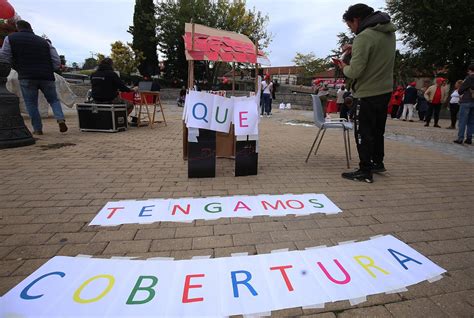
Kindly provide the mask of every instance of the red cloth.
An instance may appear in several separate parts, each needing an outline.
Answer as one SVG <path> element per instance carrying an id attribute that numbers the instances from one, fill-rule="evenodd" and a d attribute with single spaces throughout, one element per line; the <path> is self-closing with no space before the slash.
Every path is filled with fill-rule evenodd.
<path id="1" fill-rule="evenodd" d="M 332 100 L 328 100 L 326 110 L 327 113 L 335 113 L 339 110 L 338 109 L 336 101 Z"/>
<path id="2" fill-rule="evenodd" d="M 440 104 L 441 102 L 441 88 L 439 87 L 437 87 L 435 92 L 431 103 L 434 104 Z"/>
<path id="3" fill-rule="evenodd" d="M 135 92 L 120 92 L 120 97 L 123 99 L 133 103 L 134 104 L 139 104 L 140 102 L 140 96 L 137 92 L 137 95 Z M 147 103 L 149 104 L 153 104 L 154 100 L 152 95 L 147 95 L 146 98 Z"/>

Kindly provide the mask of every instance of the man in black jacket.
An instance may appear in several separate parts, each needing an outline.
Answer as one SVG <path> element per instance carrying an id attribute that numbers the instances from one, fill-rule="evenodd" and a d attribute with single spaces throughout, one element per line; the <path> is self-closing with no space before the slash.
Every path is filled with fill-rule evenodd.
<path id="1" fill-rule="evenodd" d="M 68 128 L 65 123 L 64 115 L 62 111 L 61 104 L 57 96 L 55 83 L 54 70 L 59 69 L 60 65 L 60 59 L 55 49 L 44 39 L 34 34 L 30 24 L 20 19 L 16 24 L 18 32 L 11 34 L 5 38 L 0 54 L 4 59 L 11 63 L 13 68 L 17 71 L 21 89 L 26 108 L 29 114 L 33 128 L 33 134 L 39 135 L 43 135 L 41 117 L 38 108 L 38 90 L 41 90 L 52 109 L 55 117 L 59 125 L 60 132 L 66 132 Z"/>
<path id="2" fill-rule="evenodd" d="M 113 69 L 113 61 L 109 58 L 105 58 L 100 62 L 96 72 L 92 73 L 90 79 L 91 77 L 92 90 L 91 94 L 94 102 L 115 104 L 120 103 L 124 103 L 119 96 L 119 91 L 125 92 L 129 92 L 132 90 L 126 86 L 121 80 L 117 74 Z"/>

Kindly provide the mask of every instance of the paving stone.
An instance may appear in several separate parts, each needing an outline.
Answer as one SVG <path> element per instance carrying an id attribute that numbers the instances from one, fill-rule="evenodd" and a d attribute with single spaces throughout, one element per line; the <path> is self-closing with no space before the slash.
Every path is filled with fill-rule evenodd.
<path id="1" fill-rule="evenodd" d="M 474 296 L 474 291 L 470 291 L 462 292 L 446 294 L 435 296 L 429 298 L 446 313 L 451 317 L 472 317 L 474 307 L 469 303 L 467 299 Z"/>
<path id="2" fill-rule="evenodd" d="M 77 243 L 88 243 L 95 235 L 95 233 L 89 232 L 80 232 L 76 233 L 58 233 L 51 237 L 46 244 L 56 244 Z"/>
<path id="3" fill-rule="evenodd" d="M 242 245 L 253 245 L 263 243 L 270 243 L 273 241 L 269 232 L 258 232 L 256 233 L 252 233 L 236 234 L 232 235 L 234 244 L 235 246 Z"/>
<path id="4" fill-rule="evenodd" d="M 168 251 L 185 250 L 191 250 L 192 246 L 192 238 L 181 238 L 177 239 L 171 239 L 153 240 L 150 248 L 150 252 Z"/>
<path id="5" fill-rule="evenodd" d="M 368 317 L 384 317 L 391 318 L 392 316 L 390 312 L 383 306 L 372 306 L 374 307 L 369 307 L 353 309 L 347 310 L 337 314 L 337 318 L 359 317 L 363 318 Z"/>
<path id="6" fill-rule="evenodd" d="M 25 259 L 46 258 L 53 257 L 60 249 L 63 245 L 45 245 L 39 246 L 30 245 L 26 246 L 21 246 L 16 248 L 6 256 L 6 259 Z"/>
<path id="7" fill-rule="evenodd" d="M 132 253 L 136 253 L 147 252 L 150 248 L 151 240 L 138 240 L 136 241 L 113 241 L 109 243 L 103 253 L 106 254 L 117 254 Z"/>
<path id="8" fill-rule="evenodd" d="M 417 299 L 399 302 L 398 303 L 386 304 L 385 306 L 392 315 L 396 317 L 419 317 L 423 316 L 428 317 L 445 317 L 446 315 L 434 302 L 427 298 L 421 298 Z"/>
<path id="9" fill-rule="evenodd" d="M 219 235 L 219 236 L 197 237 L 193 238 L 192 248 L 195 249 L 218 248 L 219 247 L 228 247 L 233 246 L 232 236 L 230 235 Z"/>
<path id="10" fill-rule="evenodd" d="M 40 231 L 42 233 L 56 233 L 60 231 L 63 232 L 77 232 L 81 230 L 84 227 L 85 223 L 80 222 L 74 223 L 65 223 L 60 226 L 56 224 L 47 224 L 42 227 Z"/>
<path id="11" fill-rule="evenodd" d="M 100 231 L 95 234 L 92 239 L 91 242 L 104 242 L 128 240 L 133 240 L 135 236 L 136 233 L 137 235 L 137 230 L 117 230 L 113 231 Z M 149 239 L 148 237 L 137 237 L 136 239 L 138 240 Z"/>
<path id="12" fill-rule="evenodd" d="M 145 229 L 139 230 L 136 234 L 135 239 L 161 239 L 174 238 L 175 236 L 176 229 L 174 228 L 160 228 L 156 229 Z"/>
<path id="13" fill-rule="evenodd" d="M 14 225 L 9 225 L 2 228 L 0 228 L 0 235 L 22 234 L 32 233 L 36 233 L 45 225 L 41 224 L 12 224 Z"/>
<path id="14" fill-rule="evenodd" d="M 251 232 L 251 229 L 249 224 L 242 223 L 240 224 L 232 224 L 218 225 L 214 225 L 214 234 L 216 235 L 229 234 L 239 234 L 244 233 Z"/>
<path id="15" fill-rule="evenodd" d="M 76 256 L 80 254 L 85 255 L 100 255 L 105 249 L 108 243 L 104 242 L 98 243 L 94 243 L 90 242 L 92 243 L 80 244 L 67 244 L 60 249 L 58 253 L 58 255 L 69 256 Z"/>
<path id="16" fill-rule="evenodd" d="M 189 237 L 210 236 L 214 235 L 213 234 L 213 227 L 211 226 L 196 226 L 194 227 L 177 228 L 176 230 L 175 237 L 178 238 Z"/>
<path id="17" fill-rule="evenodd" d="M 38 233 L 36 234 L 14 234 L 7 237 L 4 241 L 0 243 L 0 246 L 20 246 L 32 244 L 42 244 L 52 237 L 52 233 Z"/>
<path id="18" fill-rule="evenodd" d="M 214 255 L 216 258 L 221 257 L 229 257 L 234 253 L 248 253 L 248 255 L 253 255 L 257 254 L 256 248 L 253 244 L 248 246 L 238 246 L 219 248 L 215 248 L 214 251 Z"/>
<path id="19" fill-rule="evenodd" d="M 0 261 L 0 277 L 10 276 L 15 270 L 21 266 L 24 262 L 23 260 L 8 260 L 2 261 L 4 260 Z"/>
<path id="20" fill-rule="evenodd" d="M 274 242 L 278 243 L 279 242 L 300 241 L 302 241 L 309 240 L 309 236 L 307 234 L 304 230 L 293 230 L 291 231 L 282 231 L 270 232 L 270 234 Z"/>

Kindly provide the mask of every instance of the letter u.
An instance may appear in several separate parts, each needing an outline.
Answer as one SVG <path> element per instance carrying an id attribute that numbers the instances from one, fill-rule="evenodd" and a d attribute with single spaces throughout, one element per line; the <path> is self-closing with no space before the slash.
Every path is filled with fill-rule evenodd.
<path id="1" fill-rule="evenodd" d="M 318 265 L 330 281 L 331 281 L 336 284 L 341 284 L 341 285 L 349 283 L 351 280 L 351 278 L 347 271 L 344 268 L 339 262 L 337 259 L 333 259 L 334 262 L 339 268 L 342 272 L 344 274 L 345 278 L 344 280 L 337 280 L 332 277 L 324 266 L 321 262 L 317 262 Z"/>

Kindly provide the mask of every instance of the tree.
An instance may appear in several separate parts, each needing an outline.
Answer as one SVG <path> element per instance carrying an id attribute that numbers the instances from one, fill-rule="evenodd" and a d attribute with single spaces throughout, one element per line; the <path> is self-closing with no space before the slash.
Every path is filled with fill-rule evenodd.
<path id="1" fill-rule="evenodd" d="M 308 53 L 310 54 L 305 54 L 297 52 L 295 57 L 293 60 L 294 64 L 304 69 L 302 74 L 304 78 L 308 78 L 313 77 L 315 73 L 321 72 L 327 69 L 328 65 L 326 59 L 321 58 L 317 58 L 313 52 Z"/>
<path id="2" fill-rule="evenodd" d="M 185 58 L 183 37 L 185 23 L 192 21 L 196 23 L 223 30 L 235 32 L 246 35 L 253 41 L 258 43 L 260 50 L 269 46 L 270 36 L 266 29 L 268 18 L 255 9 L 247 10 L 245 6 L 245 1 L 238 1 L 222 0 L 218 1 L 204 0 L 166 0 L 158 2 L 156 9 L 157 19 L 157 35 L 160 52 L 165 56 L 165 77 L 169 79 L 187 79 L 187 62 Z M 207 61 L 195 62 L 196 68 L 196 78 L 205 79 L 211 83 L 215 83 L 217 75 L 226 64 Z"/>
<path id="3" fill-rule="evenodd" d="M 86 58 L 83 65 L 83 69 L 86 70 L 93 69 L 98 65 L 98 61 L 95 58 L 91 57 L 90 58 Z"/>
<path id="4" fill-rule="evenodd" d="M 76 70 L 80 67 L 78 67 L 78 63 L 74 62 L 72 63 L 72 67 L 75 71 Z"/>
<path id="5" fill-rule="evenodd" d="M 160 70 L 159 69 L 157 51 L 157 47 L 158 41 L 156 35 L 156 30 L 157 24 L 155 16 L 155 8 L 153 0 L 136 0 L 134 11 L 133 26 L 130 26 L 128 32 L 132 34 L 133 38 L 132 47 L 135 52 L 142 52 L 143 58 L 138 66 L 138 68 L 141 74 L 154 75 L 159 74 Z"/>
<path id="6" fill-rule="evenodd" d="M 129 75 L 134 72 L 136 72 L 137 68 L 141 61 L 143 61 L 143 56 L 141 52 L 134 52 L 130 44 L 125 44 L 121 41 L 117 41 L 111 44 L 111 58 L 114 63 L 114 69 L 121 73 Z"/>
<path id="7" fill-rule="evenodd" d="M 398 0 L 387 0 L 387 9 L 402 35 L 402 42 L 409 47 L 410 58 L 414 60 L 420 70 L 429 69 L 434 71 L 439 68 L 446 68 L 448 80 L 452 83 L 465 77 L 467 66 L 474 60 L 474 34 L 472 28 L 474 17 L 474 1 L 462 1 L 426 0 L 420 1 Z"/>

